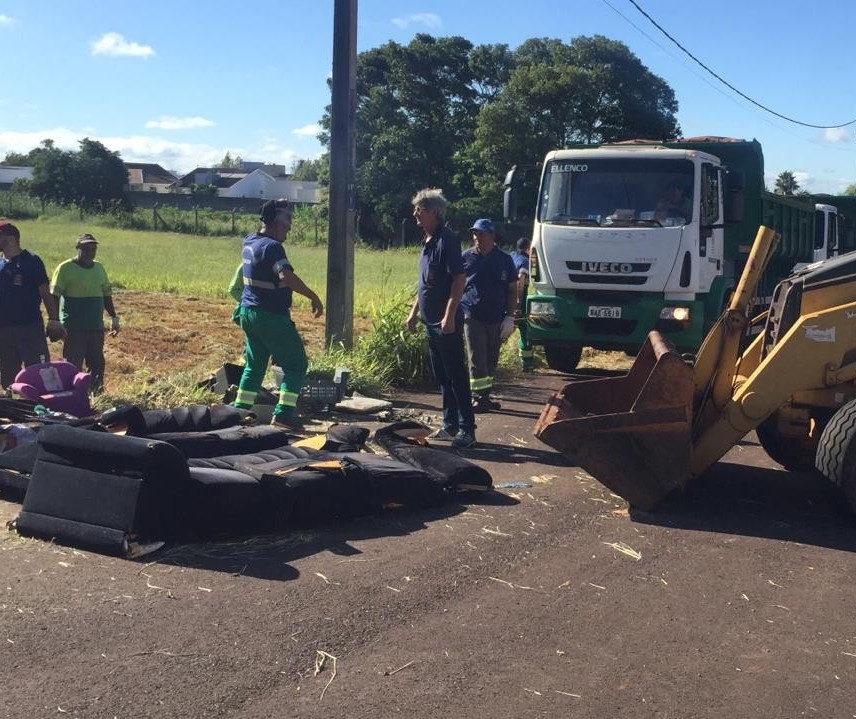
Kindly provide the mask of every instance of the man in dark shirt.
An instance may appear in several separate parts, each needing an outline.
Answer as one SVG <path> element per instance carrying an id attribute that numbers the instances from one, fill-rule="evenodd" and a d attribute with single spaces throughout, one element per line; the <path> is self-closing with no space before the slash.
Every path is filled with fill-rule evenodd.
<path id="1" fill-rule="evenodd" d="M 415 331 L 418 316 L 427 329 L 430 363 L 440 387 L 443 407 L 443 427 L 433 434 L 436 439 L 451 439 L 453 448 L 467 448 L 475 443 L 475 424 L 467 369 L 464 356 L 463 319 L 460 302 L 466 280 L 462 261 L 460 242 L 456 236 L 445 224 L 448 202 L 439 189 L 423 189 L 416 194 L 412 201 L 415 220 L 424 233 L 424 241 L 420 257 L 418 293 L 406 322 L 408 330 Z"/>
<path id="2" fill-rule="evenodd" d="M 517 302 L 517 274 L 511 257 L 496 245 L 495 228 L 490 219 L 478 219 L 471 228 L 475 246 L 463 253 L 466 283 L 461 302 L 464 313 L 464 332 L 469 362 L 470 382 L 474 411 L 478 413 L 499 409 L 500 405 L 490 397 L 493 388 L 495 371 L 498 363 L 501 344 L 513 331 L 513 317 Z"/>
<path id="3" fill-rule="evenodd" d="M 0 261 L 0 385 L 8 389 L 21 367 L 46 362 L 50 359 L 41 307 L 42 302 L 48 314 L 47 335 L 53 342 L 65 338 L 65 331 L 59 320 L 57 305 L 49 291 L 49 280 L 42 260 L 36 255 L 21 249 L 19 229 L 6 219 L 0 219 L 0 251 L 4 257 Z"/>
<path id="4" fill-rule="evenodd" d="M 242 249 L 243 286 L 237 318 L 246 338 L 246 365 L 240 383 L 234 406 L 245 409 L 252 408 L 271 357 L 282 370 L 279 401 L 274 410 L 272 424 L 288 429 L 300 429 L 300 424 L 295 415 L 297 400 L 305 379 L 308 363 L 303 342 L 290 316 L 293 291 L 310 299 L 313 316 L 318 317 L 324 312 L 321 299 L 295 274 L 282 246 L 291 227 L 292 207 L 287 199 L 266 201 L 260 210 L 261 228 L 244 239 Z"/>

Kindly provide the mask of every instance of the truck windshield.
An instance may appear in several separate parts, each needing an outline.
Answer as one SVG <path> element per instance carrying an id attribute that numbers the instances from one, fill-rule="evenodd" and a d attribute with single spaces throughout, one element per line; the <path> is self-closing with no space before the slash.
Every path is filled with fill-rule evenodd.
<path id="1" fill-rule="evenodd" d="M 539 201 L 538 217 L 541 223 L 596 226 L 621 225 L 676 226 L 692 221 L 693 193 L 693 163 L 688 160 L 669 160 L 638 158 L 579 159 L 552 160 L 545 168 Z"/>

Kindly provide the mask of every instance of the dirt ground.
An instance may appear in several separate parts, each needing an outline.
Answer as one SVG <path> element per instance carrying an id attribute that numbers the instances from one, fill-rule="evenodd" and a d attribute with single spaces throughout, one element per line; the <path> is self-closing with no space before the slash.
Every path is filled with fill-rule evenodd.
<path id="1" fill-rule="evenodd" d="M 347 523 L 243 540 L 172 547 L 138 563 L 0 533 L 0 716 L 5 717 L 506 717 L 856 717 L 856 608 L 850 599 L 856 577 L 856 525 L 836 493 L 816 476 L 787 473 L 767 459 L 751 436 L 683 494 L 652 513 L 629 512 L 625 503 L 532 436 L 532 427 L 547 397 L 566 380 L 546 371 L 500 387 L 501 410 L 479 418 L 478 445 L 462 453 L 489 470 L 499 491 L 419 513 L 388 513 Z M 398 406 L 431 416 L 440 404 L 436 393 L 396 397 Z M 0 521 L 14 518 L 20 506 L 0 500 Z M 171 345 L 149 342 L 153 357 L 171 355 Z M 185 314 L 213 312 L 201 304 L 183 306 Z M 175 344 L 189 336 L 176 327 Z"/>
<path id="2" fill-rule="evenodd" d="M 198 373 L 201 380 L 224 363 L 239 359 L 243 348 L 243 333 L 230 320 L 234 303 L 229 300 L 216 301 L 194 298 L 177 298 L 173 295 L 161 293 L 121 292 L 116 295 L 117 309 L 123 320 L 123 328 L 117 337 L 108 337 L 105 344 L 107 370 L 105 386 L 108 392 L 120 392 L 131 378 L 139 382 L 139 370 L 152 377 L 191 371 Z M 325 318 L 313 318 L 308 310 L 300 309 L 295 312 L 295 320 L 309 349 L 316 350 L 324 346 Z M 371 328 L 366 320 L 355 320 L 355 333 L 366 331 Z M 52 345 L 59 352 L 59 345 Z"/>

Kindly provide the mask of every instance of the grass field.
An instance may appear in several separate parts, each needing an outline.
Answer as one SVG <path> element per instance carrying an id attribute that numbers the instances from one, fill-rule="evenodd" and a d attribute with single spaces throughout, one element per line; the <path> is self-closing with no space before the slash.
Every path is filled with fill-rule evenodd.
<path id="1" fill-rule="evenodd" d="M 240 260 L 241 237 L 204 237 L 182 234 L 102 228 L 81 223 L 16 220 L 22 235 L 22 246 L 40 256 L 50 275 L 59 262 L 75 255 L 74 242 L 81 232 L 91 232 L 99 242 L 97 259 L 103 263 L 115 288 L 132 291 L 170 293 L 191 297 L 223 299 L 227 297 L 227 286 Z M 399 293 L 416 290 L 418 248 L 375 250 L 357 246 L 355 253 L 355 288 L 354 305 L 357 316 L 366 317 L 373 306 Z M 326 295 L 327 247 L 290 246 L 286 240 L 286 252 L 298 275 L 324 299 Z M 295 297 L 296 308 L 309 304 L 301 297 Z"/>
<path id="2" fill-rule="evenodd" d="M 115 290 L 116 307 L 124 322 L 118 337 L 108 337 L 105 348 L 107 362 L 106 393 L 96 400 L 100 410 L 115 404 L 137 404 L 144 407 L 163 407 L 217 399 L 195 389 L 196 383 L 225 363 L 240 361 L 244 335 L 229 319 L 234 303 L 227 295 L 227 286 L 240 260 L 240 237 L 202 237 L 193 235 L 108 228 L 63 220 L 17 220 L 23 247 L 41 256 L 50 275 L 58 263 L 75 255 L 75 240 L 81 232 L 91 232 L 99 241 L 98 259 L 104 264 Z M 391 384 L 409 384 L 421 372 L 425 376 L 423 334 L 407 335 L 403 330 L 405 314 L 416 285 L 418 248 L 375 250 L 357 246 L 355 253 L 354 330 L 358 348 L 350 354 L 337 347 L 325 351 L 325 319 L 312 318 L 307 300 L 296 296 L 293 316 L 307 346 L 311 371 L 325 377 L 337 366 L 350 366 L 355 389 L 380 392 Z M 298 273 L 322 298 L 326 297 L 327 247 L 291 246 L 286 241 L 286 250 Z M 581 367 L 626 368 L 631 362 L 623 353 L 603 353 L 585 349 Z M 515 335 L 503 346 L 497 376 L 511 382 L 519 372 Z M 61 354 L 60 344 L 51 346 L 53 357 Z M 536 362 L 543 367 L 543 360 L 536 354 Z"/>

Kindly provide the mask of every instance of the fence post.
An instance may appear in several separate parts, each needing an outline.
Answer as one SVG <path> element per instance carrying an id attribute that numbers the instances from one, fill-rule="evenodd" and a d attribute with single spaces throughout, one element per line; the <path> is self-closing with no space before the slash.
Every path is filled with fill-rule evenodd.
<path id="1" fill-rule="evenodd" d="M 408 218 L 404 218 L 401 222 L 401 247 L 406 247 L 406 223 L 408 222 Z"/>
<path id="2" fill-rule="evenodd" d="M 154 202 L 152 206 L 152 226 L 154 231 L 157 231 L 157 218 L 158 220 L 157 208 L 159 204 L 158 202 Z"/>
<path id="3" fill-rule="evenodd" d="M 234 208 L 231 211 L 231 234 L 235 234 L 236 227 L 235 226 L 235 218 L 237 210 L 238 209 Z"/>
<path id="4" fill-rule="evenodd" d="M 199 208 L 198 204 L 194 206 L 195 224 L 194 230 L 194 234 L 199 234 L 199 229 L 198 216 Z"/>

